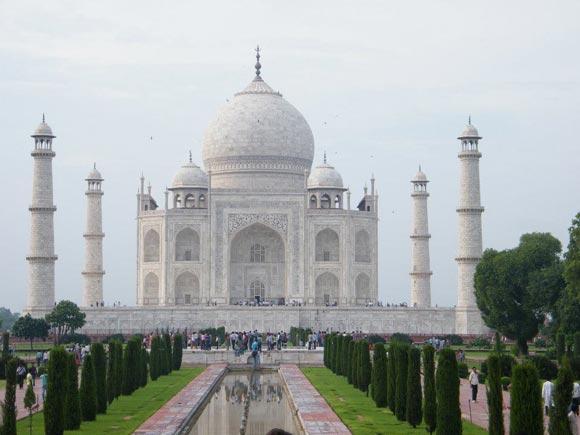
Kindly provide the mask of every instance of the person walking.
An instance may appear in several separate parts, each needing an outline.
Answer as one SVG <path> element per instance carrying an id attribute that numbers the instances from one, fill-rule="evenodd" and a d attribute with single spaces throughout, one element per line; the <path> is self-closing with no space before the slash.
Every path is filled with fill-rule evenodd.
<path id="1" fill-rule="evenodd" d="M 48 376 L 46 372 L 43 372 L 40 376 L 41 385 L 42 391 L 42 398 L 43 402 L 45 401 L 48 385 Z"/>
<path id="2" fill-rule="evenodd" d="M 16 372 L 17 376 L 17 381 L 20 389 L 24 388 L 23 387 L 24 382 L 26 374 L 26 368 L 20 363 L 17 368 Z"/>
<path id="3" fill-rule="evenodd" d="M 553 399 L 554 385 L 549 378 L 543 383 L 542 388 L 542 398 L 544 403 L 544 407 L 545 415 L 549 415 L 549 411 L 554 405 Z"/>
<path id="4" fill-rule="evenodd" d="M 580 384 L 579 382 L 575 382 L 574 381 L 573 386 L 572 403 L 576 405 L 580 406 Z"/>
<path id="5" fill-rule="evenodd" d="M 32 363 L 32 365 L 30 369 L 29 368 L 29 373 L 32 377 L 32 383 L 33 387 L 35 386 L 35 382 L 37 375 L 37 369 L 34 363 Z"/>
<path id="6" fill-rule="evenodd" d="M 473 402 L 477 402 L 477 398 L 479 381 L 479 376 L 476 367 L 472 367 L 472 370 L 469 376 L 469 382 L 471 387 L 472 393 L 472 400 Z"/>
<path id="7" fill-rule="evenodd" d="M 254 359 L 253 368 L 256 369 L 259 365 L 260 362 L 259 357 L 258 344 L 257 340 L 254 340 L 251 346 L 252 354 L 251 354 Z"/>
<path id="8" fill-rule="evenodd" d="M 570 412 L 568 414 L 568 418 L 572 435 L 580 435 L 580 431 L 578 427 L 578 425 L 579 405 L 574 403 L 575 404 L 572 404 Z"/>

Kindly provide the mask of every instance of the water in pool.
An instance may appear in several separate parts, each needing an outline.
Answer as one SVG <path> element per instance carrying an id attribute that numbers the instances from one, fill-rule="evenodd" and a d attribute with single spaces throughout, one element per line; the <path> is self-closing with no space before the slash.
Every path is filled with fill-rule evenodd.
<path id="1" fill-rule="evenodd" d="M 245 408 L 249 405 L 245 435 L 265 435 L 273 428 L 279 428 L 294 434 L 298 434 L 286 393 L 283 387 L 278 373 L 257 371 L 253 374 L 249 372 L 231 372 L 226 375 L 195 423 L 189 434 L 194 435 L 203 435 L 240 434 L 240 428 Z"/>

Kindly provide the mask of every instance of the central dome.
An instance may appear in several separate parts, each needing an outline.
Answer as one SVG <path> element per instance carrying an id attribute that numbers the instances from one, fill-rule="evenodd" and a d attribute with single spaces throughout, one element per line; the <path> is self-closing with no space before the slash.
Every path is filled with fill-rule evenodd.
<path id="1" fill-rule="evenodd" d="M 267 186 L 258 186 L 261 177 L 264 184 L 270 184 L 272 175 L 293 178 L 288 182 L 304 188 L 304 173 L 311 168 L 314 151 L 314 141 L 312 132 L 307 122 L 300 112 L 260 78 L 257 74 L 255 79 L 243 90 L 237 94 L 218 111 L 217 115 L 207 128 L 204 135 L 202 154 L 206 171 L 211 171 L 213 187 L 236 188 L 251 188 L 260 190 Z M 255 177 L 248 186 L 249 175 Z M 228 180 L 224 179 L 225 174 L 228 174 Z"/>

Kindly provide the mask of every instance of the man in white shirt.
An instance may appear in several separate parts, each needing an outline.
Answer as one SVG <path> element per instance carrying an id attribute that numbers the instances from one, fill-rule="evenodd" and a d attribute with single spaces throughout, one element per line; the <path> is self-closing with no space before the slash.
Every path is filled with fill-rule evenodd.
<path id="1" fill-rule="evenodd" d="M 554 385 L 549 379 L 544 382 L 542 389 L 542 397 L 544 404 L 545 415 L 549 415 L 550 408 L 554 405 L 553 401 L 553 397 Z"/>
<path id="2" fill-rule="evenodd" d="M 472 392 L 472 400 L 473 402 L 477 402 L 477 398 L 479 381 L 478 373 L 476 367 L 472 367 L 472 370 L 469 376 L 469 381 L 471 386 Z"/>
<path id="3" fill-rule="evenodd" d="M 578 382 L 574 382 L 573 386 L 572 403 L 576 405 L 580 406 L 580 385 Z"/>

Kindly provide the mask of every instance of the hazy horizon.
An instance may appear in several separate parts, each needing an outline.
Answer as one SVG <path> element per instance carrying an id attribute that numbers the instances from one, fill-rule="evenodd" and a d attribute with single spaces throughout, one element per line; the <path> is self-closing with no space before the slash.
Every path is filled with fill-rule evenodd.
<path id="1" fill-rule="evenodd" d="M 421 164 L 430 181 L 429 216 L 433 305 L 454 306 L 456 299 L 457 204 L 459 175 L 458 140 L 470 114 L 483 139 L 480 143 L 484 248 L 512 248 L 524 232 L 549 232 L 568 245 L 567 229 L 580 207 L 580 180 L 577 127 L 580 116 L 580 57 L 579 2 L 565 0 L 553 5 L 538 1 L 491 2 L 364 2 L 364 6 L 344 1 L 274 3 L 255 2 L 173 3 L 169 6 L 150 1 L 81 3 L 70 1 L 41 3 L 26 1 L 0 3 L 0 108 L 5 166 L 0 178 L 6 192 L 0 222 L 2 230 L 1 271 L 4 278 L 1 304 L 19 312 L 24 307 L 27 284 L 32 162 L 32 133 L 44 113 L 55 134 L 53 167 L 55 206 L 56 298 L 81 302 L 83 286 L 85 203 L 85 178 L 95 161 L 103 176 L 104 278 L 104 299 L 135 305 L 136 251 L 135 195 L 142 171 L 162 207 L 164 191 L 191 149 L 194 161 L 203 167 L 200 146 L 204 130 L 220 106 L 254 77 L 254 47 L 260 43 L 263 79 L 306 116 L 315 137 L 315 165 L 321 163 L 324 150 L 352 193 L 352 207 L 357 204 L 373 172 L 379 194 L 379 298 L 386 302 L 409 301 L 410 284 L 411 179 Z"/>

